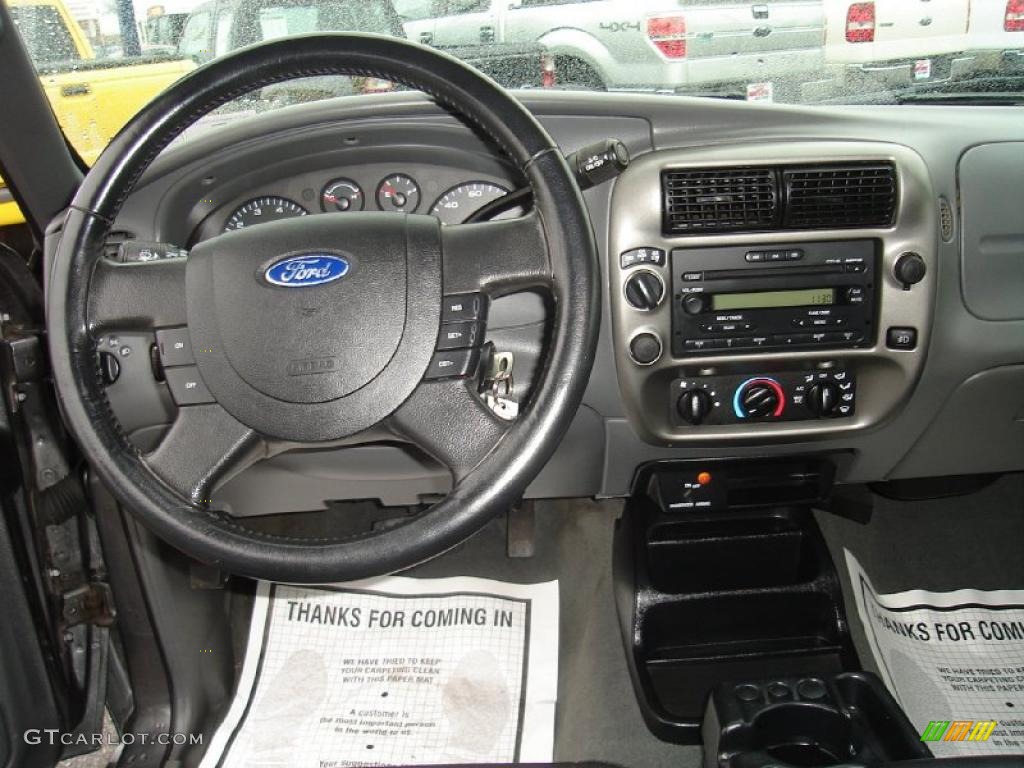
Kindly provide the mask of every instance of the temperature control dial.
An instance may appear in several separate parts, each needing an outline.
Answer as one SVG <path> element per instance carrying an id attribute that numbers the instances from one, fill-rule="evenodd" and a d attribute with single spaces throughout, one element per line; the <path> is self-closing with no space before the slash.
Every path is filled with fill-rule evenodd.
<path id="1" fill-rule="evenodd" d="M 779 382 L 770 378 L 755 378 L 747 381 L 737 388 L 734 398 L 734 410 L 738 418 L 779 418 L 785 410 L 786 400 L 785 394 Z"/>

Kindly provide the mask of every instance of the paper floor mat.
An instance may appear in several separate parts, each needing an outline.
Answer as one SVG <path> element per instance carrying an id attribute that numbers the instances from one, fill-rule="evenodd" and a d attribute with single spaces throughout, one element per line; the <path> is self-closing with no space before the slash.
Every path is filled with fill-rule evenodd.
<path id="1" fill-rule="evenodd" d="M 350 584 L 312 588 L 259 583 L 242 674 L 230 711 L 212 741 L 200 768 L 283 766 L 290 768 L 463 763 L 551 762 L 557 688 L 558 582 L 524 585 L 469 578 L 423 580 L 391 577 Z"/>
<path id="2" fill-rule="evenodd" d="M 845 552 L 859 616 L 882 678 L 936 756 L 945 757 L 1024 752 L 1024 590 L 931 592 L 915 590 L 879 596 L 853 554 Z"/>

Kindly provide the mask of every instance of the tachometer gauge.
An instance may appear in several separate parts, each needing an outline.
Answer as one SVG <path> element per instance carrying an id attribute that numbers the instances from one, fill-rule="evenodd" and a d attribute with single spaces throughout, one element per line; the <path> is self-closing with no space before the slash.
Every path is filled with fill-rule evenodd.
<path id="1" fill-rule="evenodd" d="M 469 181 L 449 189 L 435 202 L 430 210 L 430 214 L 440 219 L 443 225 L 456 224 L 462 223 L 466 218 L 486 204 L 507 194 L 509 190 L 499 185 L 484 181 Z M 517 215 L 511 211 L 497 218 L 503 218 L 507 215 Z"/>
<path id="2" fill-rule="evenodd" d="M 384 179 L 378 187 L 376 194 L 377 204 L 382 211 L 407 213 L 414 213 L 420 201 L 420 191 L 418 186 L 412 178 L 403 174 L 394 174 Z"/>
<path id="3" fill-rule="evenodd" d="M 356 182 L 346 178 L 339 178 L 328 183 L 324 188 L 321 195 L 321 204 L 325 212 L 350 212 L 363 210 L 364 204 L 364 197 L 361 189 Z"/>
<path id="4" fill-rule="evenodd" d="M 247 228 L 261 223 L 307 215 L 308 211 L 297 203 L 286 198 L 274 196 L 267 196 L 253 199 L 245 203 L 232 214 L 224 228 L 224 232 Z"/>

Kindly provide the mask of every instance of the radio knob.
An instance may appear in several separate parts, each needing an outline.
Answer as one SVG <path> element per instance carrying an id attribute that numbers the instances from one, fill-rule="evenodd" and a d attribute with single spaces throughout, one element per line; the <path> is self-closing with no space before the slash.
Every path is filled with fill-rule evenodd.
<path id="1" fill-rule="evenodd" d="M 839 397 L 838 387 L 832 382 L 821 382 L 813 385 L 808 391 L 806 399 L 806 405 L 811 412 L 820 417 L 828 416 L 833 413 L 837 405 Z"/>
<path id="2" fill-rule="evenodd" d="M 649 311 L 655 309 L 663 299 L 665 289 L 661 278 L 649 271 L 640 271 L 630 277 L 625 286 L 625 297 L 629 304 L 638 310 Z"/>
<path id="3" fill-rule="evenodd" d="M 741 387 L 738 398 L 738 402 L 742 415 L 751 418 L 760 418 L 772 416 L 780 416 L 784 405 L 784 395 L 780 385 L 772 379 L 755 379 L 748 382 Z"/>
<path id="4" fill-rule="evenodd" d="M 677 409 L 680 415 L 684 420 L 693 425 L 700 425 L 710 412 L 712 405 L 711 398 L 704 389 L 688 389 L 682 393 L 677 403 Z"/>
<path id="5" fill-rule="evenodd" d="M 682 307 L 687 314 L 694 315 L 700 314 L 706 310 L 708 306 L 708 299 L 706 295 L 702 294 L 688 294 L 682 300 Z"/>

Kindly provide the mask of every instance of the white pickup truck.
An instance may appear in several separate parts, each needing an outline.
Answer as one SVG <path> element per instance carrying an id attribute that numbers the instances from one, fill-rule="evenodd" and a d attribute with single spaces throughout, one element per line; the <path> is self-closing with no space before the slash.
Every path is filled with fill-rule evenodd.
<path id="1" fill-rule="evenodd" d="M 967 47 L 969 52 L 978 56 L 985 71 L 1006 71 L 1019 73 L 1024 71 L 1024 0 L 973 0 L 970 7 Z"/>
<path id="2" fill-rule="evenodd" d="M 764 0 L 744 3 L 736 0 L 592 0 L 585 2 L 558 0 L 432 0 L 424 18 L 402 11 L 424 6 L 414 0 L 404 3 L 400 0 L 395 5 L 406 18 L 405 28 L 408 38 L 442 48 L 479 43 L 541 43 L 554 58 L 558 84 L 606 88 L 705 92 L 720 88 L 745 94 L 748 87 L 788 81 L 803 85 L 823 71 L 824 15 L 822 0 Z"/>
<path id="3" fill-rule="evenodd" d="M 1024 0 L 825 0 L 828 31 L 825 52 L 829 66 L 847 86 L 869 83 L 897 86 L 918 82 L 933 82 L 970 76 L 981 72 L 1020 64 L 1024 47 Z"/>

